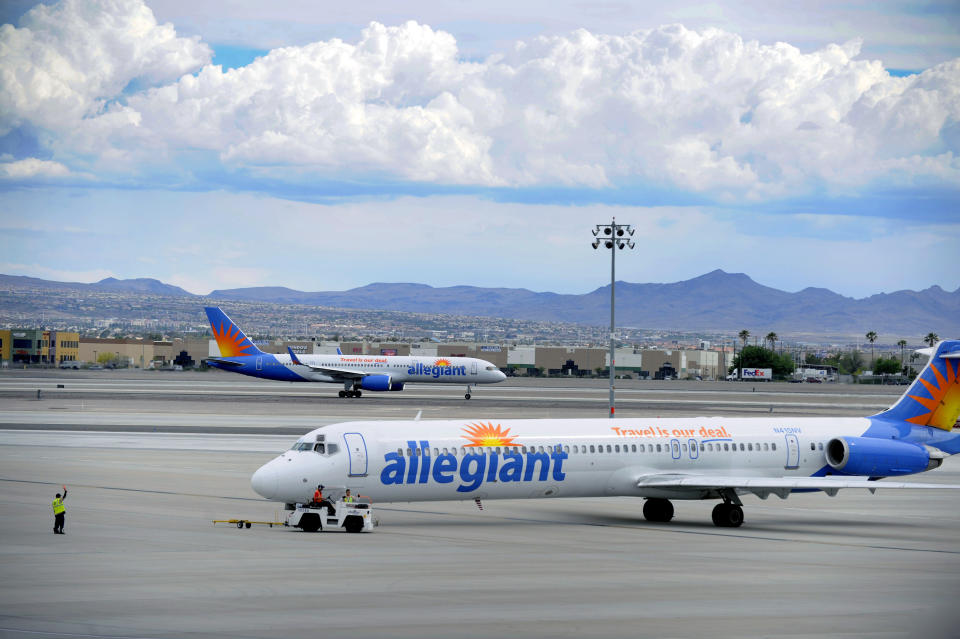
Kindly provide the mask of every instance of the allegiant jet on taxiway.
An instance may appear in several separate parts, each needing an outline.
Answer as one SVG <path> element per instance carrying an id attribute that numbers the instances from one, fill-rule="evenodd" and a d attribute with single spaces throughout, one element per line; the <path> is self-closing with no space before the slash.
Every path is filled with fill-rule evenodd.
<path id="1" fill-rule="evenodd" d="M 507 377 L 493 363 L 481 359 L 465 357 L 446 357 L 322 354 L 298 355 L 288 348 L 288 355 L 263 353 L 219 307 L 205 307 L 221 357 L 208 358 L 207 362 L 210 366 L 254 377 L 291 382 L 324 382 L 344 385 L 339 397 L 360 397 L 363 391 L 401 391 L 406 382 L 460 384 L 466 385 L 465 399 L 470 399 L 472 385 L 496 383 Z"/>
<path id="2" fill-rule="evenodd" d="M 960 340 L 943 342 L 922 351 L 931 360 L 901 398 L 889 410 L 864 418 L 731 417 L 599 419 L 486 419 L 431 421 L 377 421 L 331 424 L 307 433 L 288 451 L 261 467 L 252 477 L 252 488 L 265 498 L 290 504 L 308 502 L 314 486 L 324 484 L 329 495 L 350 489 L 382 502 L 479 499 L 631 496 L 645 498 L 643 513 L 649 521 L 666 522 L 675 515 L 671 500 L 720 500 L 711 515 L 716 526 L 739 527 L 744 518 L 741 495 L 788 497 L 793 492 L 821 491 L 833 497 L 841 488 L 890 489 L 960 489 L 954 485 L 883 480 L 933 470 L 960 450 L 960 431 L 952 430 L 960 412 Z"/>

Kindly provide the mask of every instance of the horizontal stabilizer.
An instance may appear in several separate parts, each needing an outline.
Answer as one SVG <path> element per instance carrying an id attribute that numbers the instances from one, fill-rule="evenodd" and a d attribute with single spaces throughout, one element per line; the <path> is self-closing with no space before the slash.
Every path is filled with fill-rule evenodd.
<path id="1" fill-rule="evenodd" d="M 227 359 L 217 358 L 210 357 L 205 361 L 214 363 L 218 365 L 232 367 L 242 367 L 243 363 L 232 360 Z"/>

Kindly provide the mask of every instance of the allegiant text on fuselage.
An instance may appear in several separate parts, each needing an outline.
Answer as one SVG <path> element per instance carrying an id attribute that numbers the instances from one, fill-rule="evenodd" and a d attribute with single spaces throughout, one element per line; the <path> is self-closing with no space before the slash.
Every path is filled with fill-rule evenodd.
<path id="1" fill-rule="evenodd" d="M 529 452 L 509 451 L 502 453 L 469 452 L 461 458 L 447 452 L 434 457 L 429 454 L 431 444 L 423 439 L 419 443 L 411 440 L 406 443 L 410 450 L 424 453 L 407 457 L 398 452 L 391 452 L 384 455 L 385 466 L 380 475 L 380 480 L 383 485 L 404 484 L 425 484 L 431 480 L 439 484 L 453 483 L 457 477 L 460 481 L 457 492 L 470 492 L 476 490 L 484 481 L 501 483 L 543 481 L 563 481 L 566 476 L 561 466 L 568 456 L 559 445 L 545 452 Z"/>
<path id="2" fill-rule="evenodd" d="M 434 378 L 451 375 L 460 376 L 466 375 L 466 366 L 448 366 L 425 365 L 422 363 L 417 363 L 409 366 L 407 371 L 408 375 L 419 375 L 430 376 Z"/>

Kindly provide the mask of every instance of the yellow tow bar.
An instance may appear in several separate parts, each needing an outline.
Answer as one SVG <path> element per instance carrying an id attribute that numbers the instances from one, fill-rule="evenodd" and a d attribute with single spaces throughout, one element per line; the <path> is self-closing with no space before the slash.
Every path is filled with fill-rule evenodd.
<path id="1" fill-rule="evenodd" d="M 227 519 L 223 520 L 213 520 L 213 524 L 222 523 L 235 524 L 238 529 L 246 528 L 249 529 L 254 524 L 263 525 L 267 525 L 271 528 L 275 526 L 283 526 L 285 522 L 267 521 L 256 521 L 240 519 Z"/>

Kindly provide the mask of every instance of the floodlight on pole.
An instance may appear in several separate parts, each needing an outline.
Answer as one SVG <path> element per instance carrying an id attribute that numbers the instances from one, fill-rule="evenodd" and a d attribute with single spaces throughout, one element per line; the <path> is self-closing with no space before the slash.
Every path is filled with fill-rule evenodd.
<path id="1" fill-rule="evenodd" d="M 628 238 L 633 236 L 635 232 L 631 225 L 617 224 L 614 217 L 610 225 L 596 225 L 592 233 L 595 238 L 599 235 L 605 236 L 604 247 L 611 250 L 611 302 L 610 325 L 610 363 L 609 367 L 610 379 L 609 402 L 609 417 L 614 419 L 615 413 L 615 308 L 615 257 L 616 253 L 614 249 L 615 245 L 619 251 L 627 247 L 632 250 L 636 245 Z M 596 239 L 592 243 L 593 249 L 598 249 L 601 243 L 600 239 Z M 625 232 L 629 237 L 624 238 Z"/>

